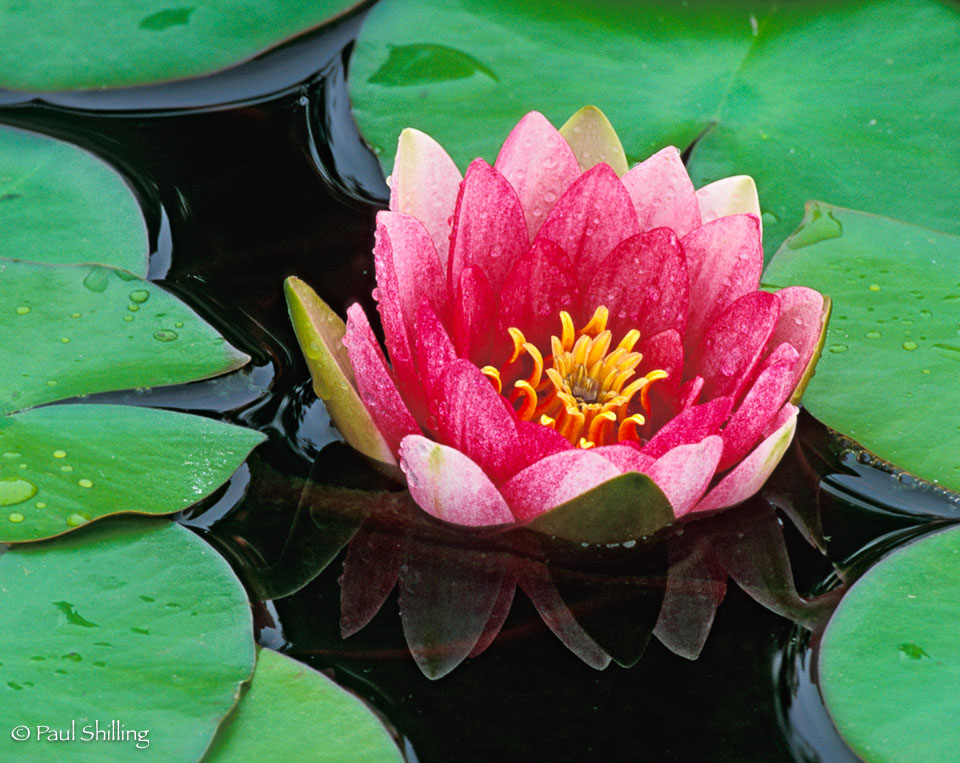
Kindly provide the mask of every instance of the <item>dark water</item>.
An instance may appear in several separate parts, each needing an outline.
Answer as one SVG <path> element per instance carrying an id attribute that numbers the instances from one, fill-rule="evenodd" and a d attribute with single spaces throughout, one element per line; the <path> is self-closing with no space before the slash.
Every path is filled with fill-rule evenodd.
<path id="1" fill-rule="evenodd" d="M 95 399 L 185 410 L 257 428 L 271 437 L 216 495 L 179 517 L 229 558 L 252 594 L 260 641 L 331 673 L 376 708 L 396 731 L 411 761 L 556 760 L 841 761 L 854 759 L 834 731 L 816 693 L 815 636 L 763 607 L 731 584 L 699 660 L 676 657 L 653 638 L 635 666 L 593 671 L 572 654 L 548 631 L 528 599 L 518 593 L 500 636 L 486 652 L 434 683 L 426 679 L 411 659 L 399 622 L 396 591 L 368 626 L 346 640 L 339 637 L 341 545 L 352 529 L 310 514 L 311 499 L 324 484 L 369 489 L 390 485 L 339 442 L 311 388 L 286 316 L 281 283 L 288 274 L 302 277 L 339 311 L 359 300 L 371 315 L 373 222 L 387 194 L 377 163 L 361 143 L 349 113 L 344 70 L 363 12 L 224 74 L 178 84 L 120 91 L 42 96 L 0 92 L 0 121 L 70 140 L 98 154 L 123 172 L 139 194 L 151 233 L 151 277 L 189 303 L 255 360 L 249 367 L 223 378 L 178 387 L 101 395 Z M 960 514 L 950 497 L 870 463 L 868 458 L 804 415 L 795 446 L 772 481 L 808 528 L 820 525 L 825 554 L 813 548 L 789 520 L 784 522 L 785 539 L 799 592 L 812 595 L 838 584 L 833 563 L 851 579 L 891 547 Z M 635 613 L 615 604 L 600 611 L 610 632 L 631 628 Z M 602 589 L 604 570 L 590 572 Z"/>

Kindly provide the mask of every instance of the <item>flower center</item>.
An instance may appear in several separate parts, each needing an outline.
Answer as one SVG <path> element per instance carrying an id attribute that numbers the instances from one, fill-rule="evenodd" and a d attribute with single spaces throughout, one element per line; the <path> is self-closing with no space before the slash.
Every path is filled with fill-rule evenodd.
<path id="1" fill-rule="evenodd" d="M 665 371 L 657 369 L 638 377 L 636 370 L 643 356 L 632 349 L 640 337 L 639 331 L 631 328 L 612 351 L 612 333 L 605 328 L 610 313 L 606 307 L 600 305 L 587 325 L 576 331 L 571 316 L 565 310 L 560 313 L 561 335 L 550 337 L 551 353 L 545 358 L 536 346 L 527 341 L 519 328 L 507 329 L 514 344 L 514 352 L 501 370 L 488 365 L 482 369 L 501 393 L 503 381 L 523 355 L 531 358 L 532 370 L 529 377 L 514 382 L 510 400 L 516 406 L 519 402 L 518 415 L 524 421 L 534 420 L 545 426 L 553 428 L 577 447 L 584 448 L 610 444 L 623 440 L 640 440 L 636 429 L 646 423 L 642 413 L 629 411 L 638 392 L 640 406 L 649 414 L 648 390 L 651 383 L 667 376 Z"/>

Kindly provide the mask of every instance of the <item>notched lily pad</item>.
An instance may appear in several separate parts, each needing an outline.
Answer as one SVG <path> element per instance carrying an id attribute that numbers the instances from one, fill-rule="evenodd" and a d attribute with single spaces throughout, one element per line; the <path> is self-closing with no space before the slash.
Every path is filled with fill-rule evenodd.
<path id="1" fill-rule="evenodd" d="M 309 759 L 363 763 L 400 762 L 403 758 L 384 726 L 357 698 L 320 673 L 301 663 L 271 650 L 259 649 L 256 668 L 249 689 L 222 728 L 205 758 L 207 762 L 244 760 Z"/>
<path id="2" fill-rule="evenodd" d="M 52 265 L 0 260 L 0 333 L 5 338 L 0 345 L 0 412 L 14 411 L 83 394 L 131 388 L 182 383 L 221 374 L 244 365 L 250 357 L 232 347 L 190 308 L 162 289 L 123 270 L 96 265 Z"/>
<path id="3" fill-rule="evenodd" d="M 101 405 L 55 405 L 0 418 L 0 542 L 29 541 L 59 535 L 100 517 L 122 512 L 150 514 L 174 513 L 208 496 L 231 476 L 255 446 L 266 438 L 259 432 L 184 413 L 129 406 Z"/>
<path id="4" fill-rule="evenodd" d="M 197 536 L 178 525 L 160 521 L 126 521 L 113 519 L 52 543 L 15 547 L 0 557 L 3 628 L 0 632 L 0 716 L 31 731 L 31 738 L 17 742 L 8 732 L 0 736 L 0 758 L 10 759 L 99 761 L 114 756 L 133 759 L 150 748 L 168 760 L 199 760 L 253 669 L 255 660 L 251 615 L 243 588 L 225 561 Z M 120 741 L 81 742 L 85 727 L 109 729 L 115 720 L 133 734 Z M 74 720 L 76 741 L 59 743 L 36 739 L 38 725 L 70 732 Z"/>
<path id="5" fill-rule="evenodd" d="M 606 482 L 532 520 L 527 526 L 531 529 L 566 540 L 581 543 L 618 543 L 646 538 L 674 521 L 674 513 L 665 495 L 647 475 L 629 472 Z"/>
<path id="6" fill-rule="evenodd" d="M 28 0 L 5 4 L 0 11 L 0 25 L 4 30 L 5 45 L 0 50 L 0 87 L 17 90 L 40 91 L 74 90 L 135 86 L 207 74 L 238 64 L 300 33 L 320 25 L 362 4 L 356 0 L 208 0 L 183 4 L 164 0 L 73 0 L 68 4 L 55 0 Z"/>
<path id="7" fill-rule="evenodd" d="M 124 179 L 100 159 L 73 145 L 44 136 L 0 125 L 0 247 L 0 257 L 55 263 L 96 262 L 122 268 L 142 276 L 147 275 L 148 253 L 147 231 L 136 196 Z M 9 11 L 0 11 L 0 19 Z"/>
<path id="8" fill-rule="evenodd" d="M 817 419 L 857 441 L 885 461 L 952 490 L 960 490 L 960 427 L 955 396 L 944 392 L 954 388 L 960 366 L 960 267 L 960 237 L 820 202 L 810 202 L 803 224 L 775 255 L 762 278 L 767 286 L 805 285 L 832 297 L 832 313 L 821 358 L 802 400 Z"/>
<path id="9" fill-rule="evenodd" d="M 838 730 L 857 755 L 867 761 L 924 762 L 955 759 L 960 740 L 956 719 L 960 709 L 960 653 L 957 648 L 957 624 L 960 620 L 960 528 L 956 527 L 924 537 L 889 554 L 866 572 L 844 597 L 825 631 L 819 654 L 819 681 L 824 700 Z"/>

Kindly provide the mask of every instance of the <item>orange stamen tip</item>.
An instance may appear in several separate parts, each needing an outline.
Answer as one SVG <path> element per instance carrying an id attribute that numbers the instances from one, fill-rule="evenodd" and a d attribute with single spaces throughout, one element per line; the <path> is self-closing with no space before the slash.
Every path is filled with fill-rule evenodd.
<path id="1" fill-rule="evenodd" d="M 573 345 L 575 337 L 575 330 L 572 318 L 569 313 L 565 311 L 560 311 L 560 317 L 562 328 L 562 335 L 559 341 L 562 350 L 569 351 Z M 556 350 L 553 355 L 557 355 Z"/>
<path id="2" fill-rule="evenodd" d="M 623 338 L 618 345 L 618 349 L 622 349 L 627 352 L 631 352 L 636 343 L 639 339 L 641 335 L 637 329 L 631 329 Z"/>
<path id="3" fill-rule="evenodd" d="M 542 425 L 551 428 L 555 428 L 556 420 L 546 415 L 541 415 L 539 422 Z"/>
<path id="4" fill-rule="evenodd" d="M 516 361 L 519 357 L 523 349 L 524 344 L 526 344 L 526 340 L 522 332 L 518 329 L 514 327 L 508 328 L 508 333 L 514 344 L 514 350 L 507 362 L 508 365 Z"/>
<path id="5" fill-rule="evenodd" d="M 595 335 L 604 330 L 609 317 L 609 310 L 603 305 L 597 307 L 593 315 L 590 320 L 579 332 L 583 335 Z"/>
<path id="6" fill-rule="evenodd" d="M 498 394 L 502 393 L 502 383 L 499 370 L 494 367 L 488 365 L 480 369 L 482 374 L 483 374 L 489 378 L 493 384 Z"/>
<path id="7" fill-rule="evenodd" d="M 526 421 L 531 419 L 537 406 L 538 398 L 535 390 L 526 380 L 519 380 L 514 383 L 515 389 L 520 391 L 524 394 L 524 399 L 517 414 L 520 419 Z"/>
<path id="8" fill-rule="evenodd" d="M 581 437 L 579 441 L 578 447 L 582 449 L 587 449 L 595 447 L 595 443 L 590 441 L 585 438 Z"/>
<path id="9" fill-rule="evenodd" d="M 630 440 L 638 443 L 640 439 L 637 429 L 645 423 L 645 418 L 640 414 L 635 414 L 624 419 L 619 425 L 617 437 L 617 441 Z"/>

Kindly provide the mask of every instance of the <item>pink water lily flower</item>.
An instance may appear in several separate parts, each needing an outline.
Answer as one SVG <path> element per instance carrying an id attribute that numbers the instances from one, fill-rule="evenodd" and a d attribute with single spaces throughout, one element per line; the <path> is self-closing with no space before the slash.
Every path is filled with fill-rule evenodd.
<path id="1" fill-rule="evenodd" d="M 302 340 L 319 391 L 348 442 L 381 461 L 399 462 L 414 500 L 426 512 L 448 522 L 472 526 L 528 522 L 632 470 L 647 475 L 666 495 L 676 517 L 736 505 L 756 492 L 781 458 L 795 430 L 798 396 L 818 354 L 829 302 L 814 290 L 796 286 L 773 293 L 758 290 L 763 261 L 757 189 L 748 176 L 730 177 L 695 190 L 676 148 L 666 147 L 629 170 L 618 138 L 601 112 L 588 106 L 558 131 L 539 112 L 528 113 L 508 135 L 493 166 L 477 158 L 462 176 L 444 149 L 426 134 L 410 128 L 402 132 L 391 180 L 390 210 L 378 213 L 375 254 L 378 305 L 388 357 L 384 356 L 361 306 L 350 306 L 340 349 L 336 317 L 324 304 L 314 305 L 314 324 L 327 323 L 320 342 Z M 303 286 L 294 280 L 287 295 Z"/>

